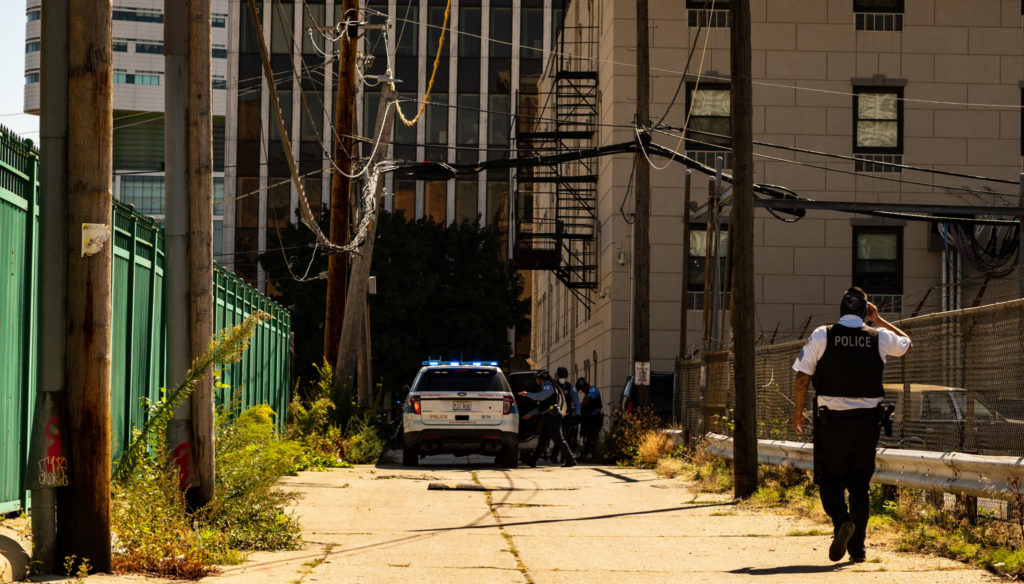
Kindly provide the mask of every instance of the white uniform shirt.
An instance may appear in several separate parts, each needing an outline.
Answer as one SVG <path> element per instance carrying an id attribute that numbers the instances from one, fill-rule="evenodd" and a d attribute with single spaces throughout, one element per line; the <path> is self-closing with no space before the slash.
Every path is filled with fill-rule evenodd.
<path id="1" fill-rule="evenodd" d="M 823 355 L 827 344 L 827 326 L 823 325 L 815 329 L 794 363 L 792 367 L 795 371 L 804 373 L 813 377 L 818 362 Z M 878 350 L 884 365 L 888 356 L 901 356 L 909 350 L 911 342 L 909 338 L 898 335 L 887 329 L 878 327 Z M 818 407 L 826 407 L 832 410 L 847 410 L 861 408 L 874 408 L 881 402 L 881 398 L 850 398 L 818 395 Z M 843 316 L 834 324 L 851 328 L 859 328 L 864 325 L 864 321 L 856 315 L 848 314 Z"/>

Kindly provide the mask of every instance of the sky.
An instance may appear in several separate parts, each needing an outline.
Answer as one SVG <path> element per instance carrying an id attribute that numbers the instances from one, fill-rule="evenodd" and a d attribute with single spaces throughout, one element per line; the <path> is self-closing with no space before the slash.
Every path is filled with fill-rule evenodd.
<path id="1" fill-rule="evenodd" d="M 0 59 L 0 123 L 24 138 L 28 138 L 38 143 L 38 116 L 23 114 L 25 34 L 26 24 L 26 0 L 3 0 L 0 9 L 0 54 L 5 57 Z"/>

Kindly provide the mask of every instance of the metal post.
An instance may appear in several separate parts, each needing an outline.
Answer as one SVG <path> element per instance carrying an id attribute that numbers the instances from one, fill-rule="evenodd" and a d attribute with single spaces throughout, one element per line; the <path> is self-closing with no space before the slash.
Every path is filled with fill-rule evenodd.
<path id="1" fill-rule="evenodd" d="M 39 238 L 48 243 L 39 247 L 38 394 L 34 416 L 34 436 L 44 431 L 54 417 L 59 428 L 65 386 L 64 367 L 66 356 L 67 178 L 68 101 L 68 0 L 49 0 L 42 5 L 42 61 L 47 65 L 41 69 L 42 99 L 40 125 L 41 162 L 48 170 L 40 175 L 40 207 Z M 38 572 L 56 574 L 59 567 L 57 546 L 56 511 L 57 497 L 56 484 L 40 485 L 32 487 L 32 526 L 33 560 L 38 563 Z M 61 450 L 62 444 L 49 439 L 46 447 Z M 34 452 L 29 462 L 37 462 L 40 455 Z"/>
<path id="2" fill-rule="evenodd" d="M 180 384 L 191 364 L 190 354 L 188 229 L 189 225 L 188 200 L 188 145 L 187 136 L 188 114 L 188 4 L 175 0 L 164 0 L 165 107 L 165 305 L 167 313 L 167 383 L 170 388 Z M 192 400 L 188 399 L 177 410 L 167 429 L 167 445 L 172 458 L 179 468 L 179 485 L 186 490 L 198 485 L 192 431 Z"/>
<path id="3" fill-rule="evenodd" d="M 688 168 L 685 172 L 684 195 L 684 205 L 682 219 L 682 238 L 681 301 L 679 359 L 688 358 L 687 345 L 688 319 L 689 258 L 690 252 L 690 209 L 691 185 L 692 173 Z"/>

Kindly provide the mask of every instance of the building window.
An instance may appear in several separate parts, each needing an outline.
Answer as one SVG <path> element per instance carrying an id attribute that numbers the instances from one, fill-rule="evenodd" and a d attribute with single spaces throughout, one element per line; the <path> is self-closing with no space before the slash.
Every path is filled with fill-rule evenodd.
<path id="1" fill-rule="evenodd" d="M 729 14 L 730 0 L 687 0 L 686 5 L 688 12 L 688 27 L 695 27 L 699 26 L 724 28 L 729 26 Z"/>
<path id="2" fill-rule="evenodd" d="M 225 28 L 228 14 L 213 13 L 211 19 L 211 26 L 215 28 Z"/>
<path id="3" fill-rule="evenodd" d="M 142 71 L 135 73 L 129 73 L 122 71 L 115 71 L 113 74 L 113 83 L 141 85 L 160 85 L 160 72 Z"/>
<path id="4" fill-rule="evenodd" d="M 40 49 L 40 42 L 37 38 L 26 42 L 26 53 L 33 52 L 38 52 Z"/>
<path id="5" fill-rule="evenodd" d="M 686 135 L 686 147 L 690 156 L 709 166 L 714 166 L 716 157 L 725 155 L 725 167 L 731 167 L 731 121 L 730 90 L 728 84 L 699 83 L 688 83 L 687 92 L 687 109 L 689 117 Z"/>
<path id="6" fill-rule="evenodd" d="M 40 74 L 38 69 L 34 69 L 26 72 L 25 77 L 25 83 L 38 83 L 40 80 Z"/>
<path id="7" fill-rule="evenodd" d="M 164 23 L 163 15 L 161 11 L 157 9 L 139 8 L 119 8 L 113 10 L 112 20 L 131 21 L 149 23 Z"/>
<path id="8" fill-rule="evenodd" d="M 219 58 L 223 59 L 227 58 L 227 50 L 224 46 L 220 45 L 214 45 L 212 49 L 212 58 Z"/>
<path id="9" fill-rule="evenodd" d="M 695 224 L 690 226 L 689 235 L 690 243 L 689 256 L 687 260 L 688 279 L 687 302 L 689 309 L 703 309 L 704 288 L 707 262 L 707 248 L 708 238 L 706 224 Z M 725 292 L 729 291 L 731 287 L 731 275 L 726 268 L 729 244 L 729 235 L 726 226 L 722 226 L 718 239 L 718 255 L 720 259 L 719 266 L 725 278 Z"/>
<path id="10" fill-rule="evenodd" d="M 899 306 L 894 306 L 898 296 L 902 294 L 902 262 L 903 256 L 902 227 L 854 227 L 853 236 L 853 267 L 852 282 L 863 289 L 869 294 L 869 298 L 878 305 L 880 309 L 889 312 L 899 311 Z"/>
<path id="11" fill-rule="evenodd" d="M 226 89 L 226 80 L 224 76 L 214 75 L 212 79 L 212 89 Z"/>
<path id="12" fill-rule="evenodd" d="M 154 54 L 162 54 L 163 50 L 163 44 L 159 42 L 149 41 L 136 41 L 135 46 L 135 53 Z"/>
<path id="13" fill-rule="evenodd" d="M 873 31 L 903 31 L 904 0 L 854 0 L 855 25 L 856 30 Z"/>
<path id="14" fill-rule="evenodd" d="M 853 152 L 858 159 L 855 164 L 855 170 L 861 172 L 900 172 L 899 168 L 884 163 L 901 164 L 903 151 L 903 88 L 873 87 L 854 87 L 854 122 L 855 128 Z"/>
<path id="15" fill-rule="evenodd" d="M 36 21 L 41 19 L 41 8 L 34 8 L 27 11 L 27 21 L 29 22 Z"/>
<path id="16" fill-rule="evenodd" d="M 117 52 L 128 52 L 128 39 L 113 39 L 112 44 L 112 51 Z"/>

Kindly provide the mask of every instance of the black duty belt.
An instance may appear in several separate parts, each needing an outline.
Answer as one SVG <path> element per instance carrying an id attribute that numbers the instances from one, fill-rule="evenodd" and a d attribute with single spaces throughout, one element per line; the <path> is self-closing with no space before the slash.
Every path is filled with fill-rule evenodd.
<path id="1" fill-rule="evenodd" d="M 878 407 L 864 408 L 859 408 L 844 410 L 834 410 L 823 406 L 819 408 L 822 414 L 832 419 L 855 418 L 863 418 L 878 417 Z"/>

